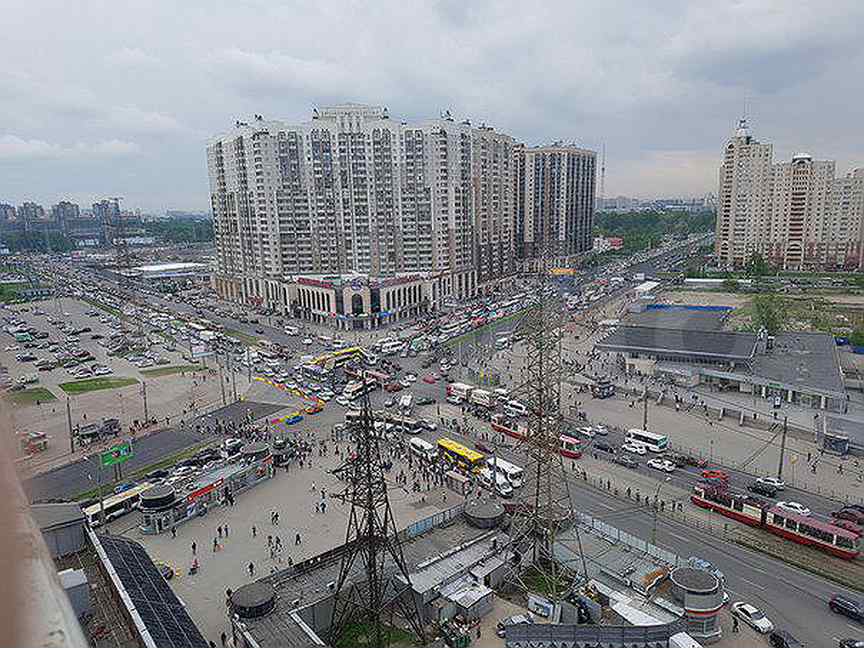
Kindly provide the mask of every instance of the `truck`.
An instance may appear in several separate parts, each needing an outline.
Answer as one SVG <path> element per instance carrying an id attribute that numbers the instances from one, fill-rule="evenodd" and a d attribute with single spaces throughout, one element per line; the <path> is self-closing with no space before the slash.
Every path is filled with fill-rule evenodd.
<path id="1" fill-rule="evenodd" d="M 474 388 L 473 386 L 467 384 L 456 382 L 454 382 L 447 385 L 446 392 L 447 396 L 453 396 L 463 400 L 468 400 Z"/>
<path id="2" fill-rule="evenodd" d="M 468 400 L 473 404 L 485 407 L 492 407 L 495 403 L 497 399 L 491 392 L 480 389 L 473 389 Z"/>

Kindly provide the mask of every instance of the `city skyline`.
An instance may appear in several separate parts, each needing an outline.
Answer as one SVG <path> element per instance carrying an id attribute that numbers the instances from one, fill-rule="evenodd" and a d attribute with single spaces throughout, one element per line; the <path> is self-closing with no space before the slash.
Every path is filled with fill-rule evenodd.
<path id="1" fill-rule="evenodd" d="M 800 150 L 830 151 L 842 175 L 860 158 L 864 137 L 857 127 L 858 97 L 846 81 L 863 64 L 856 38 L 864 9 L 852 2 L 819 7 L 744 4 L 702 8 L 671 4 L 658 8 L 590 8 L 591 28 L 577 39 L 547 30 L 549 24 L 582 24 L 589 15 L 585 4 L 546 4 L 527 18 L 495 4 L 467 8 L 448 3 L 409 9 L 393 4 L 388 12 L 370 8 L 209 6 L 206 15 L 194 4 L 179 9 L 167 3 L 121 11 L 111 4 L 92 10 L 117 28 L 97 39 L 81 39 L 93 16 L 62 5 L 49 13 L 37 6 L 23 7 L 8 17 L 7 38 L 0 47 L 5 59 L 3 121 L 0 138 L 0 194 L 5 202 L 53 204 L 63 198 L 86 205 L 106 196 L 124 195 L 124 205 L 159 212 L 167 207 L 196 210 L 207 206 L 206 167 L 200 153 L 203 143 L 229 119 L 304 113 L 316 104 L 384 102 L 392 112 L 412 119 L 449 109 L 455 118 L 490 123 L 530 146 L 574 138 L 579 146 L 607 152 L 605 194 L 650 198 L 668 195 L 700 196 L 716 189 L 716 142 L 727 136 L 728 124 L 745 113 L 783 160 Z M 43 56 L 29 55 L 33 23 L 45 26 L 46 15 L 64 28 L 42 44 Z M 423 39 L 387 38 L 422 24 Z M 186 24 L 195 22 L 197 32 L 190 37 Z M 285 24 L 291 25 L 292 39 L 284 39 Z"/>

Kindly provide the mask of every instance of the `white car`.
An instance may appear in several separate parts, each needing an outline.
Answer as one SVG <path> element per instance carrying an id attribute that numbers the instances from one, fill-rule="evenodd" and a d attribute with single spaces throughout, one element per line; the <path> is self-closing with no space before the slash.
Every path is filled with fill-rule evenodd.
<path id="1" fill-rule="evenodd" d="M 93 374 L 97 376 L 113 374 L 113 370 L 109 367 L 98 367 L 93 370 Z"/>
<path id="2" fill-rule="evenodd" d="M 596 425 L 593 427 L 593 431 L 598 435 L 603 436 L 607 436 L 609 432 L 608 428 L 606 426 L 602 425 Z"/>
<path id="3" fill-rule="evenodd" d="M 462 400 L 459 396 L 453 395 L 451 394 L 446 397 L 446 402 L 447 402 L 454 405 L 461 405 L 463 401 Z"/>
<path id="4" fill-rule="evenodd" d="M 736 601 L 731 604 L 731 608 L 732 614 L 745 622 L 758 632 L 762 634 L 770 633 L 774 628 L 773 624 L 759 609 L 752 605 L 741 601 Z"/>
<path id="5" fill-rule="evenodd" d="M 344 396 L 338 396 L 335 400 L 335 402 L 344 407 L 349 407 L 351 404 L 349 400 Z"/>
<path id="6" fill-rule="evenodd" d="M 779 478 L 767 476 L 757 478 L 757 483 L 773 486 L 775 490 L 780 491 L 784 490 L 786 486 L 785 481 Z"/>
<path id="7" fill-rule="evenodd" d="M 313 340 L 312 339 L 307 337 L 302 340 L 303 344 L 308 346 L 309 345 L 313 344 Z"/>
<path id="8" fill-rule="evenodd" d="M 794 501 L 778 501 L 776 505 L 779 508 L 792 513 L 803 516 L 808 516 L 811 514 L 811 510 L 802 504 Z"/>
<path id="9" fill-rule="evenodd" d="M 621 446 L 622 451 L 642 456 L 644 456 L 647 452 L 646 448 L 643 445 L 631 443 L 626 443 Z"/>
<path id="10" fill-rule="evenodd" d="M 580 435 L 590 439 L 592 439 L 596 436 L 594 430 L 590 427 L 582 427 L 577 430 Z"/>
<path id="11" fill-rule="evenodd" d="M 410 373 L 405 375 L 404 380 L 405 380 L 411 383 L 416 382 L 417 378 L 418 377 L 414 374 Z"/>
<path id="12" fill-rule="evenodd" d="M 659 458 L 651 458 L 646 463 L 649 467 L 665 472 L 670 473 L 674 472 L 676 467 L 674 463 L 668 460 Z"/>

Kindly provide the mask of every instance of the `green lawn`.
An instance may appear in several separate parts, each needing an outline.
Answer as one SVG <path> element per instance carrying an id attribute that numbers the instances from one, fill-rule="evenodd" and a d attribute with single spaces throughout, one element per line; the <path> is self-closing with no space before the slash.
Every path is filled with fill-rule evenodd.
<path id="1" fill-rule="evenodd" d="M 34 404 L 37 400 L 43 403 L 56 400 L 56 396 L 50 391 L 43 387 L 37 387 L 15 392 L 8 392 L 7 397 L 14 405 L 25 405 Z"/>
<path id="2" fill-rule="evenodd" d="M 204 369 L 204 366 L 199 364 L 188 364 L 186 365 L 168 366 L 151 369 L 143 370 L 139 373 L 147 377 L 157 377 L 178 374 L 178 373 L 200 371 Z"/>
<path id="3" fill-rule="evenodd" d="M 87 298 L 82 297 L 80 300 L 92 306 L 116 317 L 123 317 L 121 312 L 117 309 L 103 304 L 94 300 Z"/>
<path id="4" fill-rule="evenodd" d="M 66 393 L 73 395 L 101 390 L 114 389 L 124 387 L 138 383 L 138 379 L 126 377 L 96 377 L 88 379 L 63 383 L 58 386 Z"/>
<path id="5" fill-rule="evenodd" d="M 18 298 L 18 290 L 29 287 L 26 281 L 17 283 L 0 284 L 0 302 L 7 303 L 12 302 Z"/>
<path id="6" fill-rule="evenodd" d="M 224 335 L 232 337 L 249 346 L 253 346 L 258 344 L 260 338 L 232 329 L 225 328 Z"/>

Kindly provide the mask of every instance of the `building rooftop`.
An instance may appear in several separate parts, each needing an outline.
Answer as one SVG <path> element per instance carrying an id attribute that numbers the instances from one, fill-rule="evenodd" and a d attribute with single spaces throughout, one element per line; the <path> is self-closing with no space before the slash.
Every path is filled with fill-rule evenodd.
<path id="1" fill-rule="evenodd" d="M 174 263 L 169 263 L 146 265 L 133 267 L 131 270 L 142 273 L 154 273 L 186 270 L 207 269 L 207 264 L 192 262 L 176 262 Z"/>
<path id="2" fill-rule="evenodd" d="M 75 502 L 69 502 L 67 503 L 43 503 L 31 505 L 31 512 L 35 521 L 39 528 L 43 533 L 47 530 L 57 527 L 84 521 L 85 516 L 79 503 Z"/>
<path id="3" fill-rule="evenodd" d="M 298 621 L 299 617 L 294 612 L 331 595 L 330 583 L 335 583 L 338 579 L 344 547 L 337 548 L 262 579 L 273 584 L 276 591 L 276 601 L 273 611 L 262 617 L 244 620 L 248 631 L 261 648 L 305 648 L 312 645 L 309 634 Z M 431 586 L 442 578 L 455 577 L 450 567 L 454 547 L 469 545 L 472 551 L 479 551 L 481 543 L 488 548 L 489 543 L 475 541 L 490 534 L 489 530 L 470 527 L 459 514 L 443 526 L 430 527 L 428 532 L 403 540 L 402 549 L 406 564 L 414 582 L 417 571 L 424 573 L 423 584 Z M 348 581 L 354 581 L 360 578 L 363 567 L 356 562 Z M 411 534 L 413 529 L 422 530 L 416 524 L 403 533 Z M 387 571 L 395 573 L 395 567 L 388 562 Z M 462 573 L 470 564 L 465 562 L 461 568 Z"/>
<path id="4" fill-rule="evenodd" d="M 675 306 L 667 308 L 647 308 L 641 311 L 628 313 L 622 323 L 627 326 L 637 326 L 657 328 L 684 329 L 704 331 L 721 331 L 728 316 L 728 311 L 693 309 Z"/>
<path id="5" fill-rule="evenodd" d="M 749 362 L 754 356 L 756 344 L 756 335 L 751 333 L 742 333 L 642 326 L 621 326 L 596 345 L 598 349 L 611 352 L 627 352 L 685 356 L 694 360 L 721 362 Z"/>
<path id="6" fill-rule="evenodd" d="M 764 354 L 758 354 L 753 358 L 752 371 L 754 375 L 773 380 L 798 389 L 805 388 L 810 391 L 821 392 L 836 396 L 845 394 L 845 387 L 834 337 L 825 333 L 781 333 L 776 336 L 773 347 Z"/>

